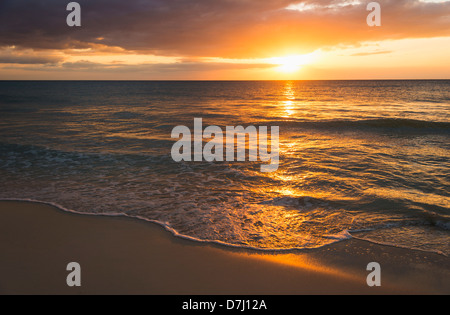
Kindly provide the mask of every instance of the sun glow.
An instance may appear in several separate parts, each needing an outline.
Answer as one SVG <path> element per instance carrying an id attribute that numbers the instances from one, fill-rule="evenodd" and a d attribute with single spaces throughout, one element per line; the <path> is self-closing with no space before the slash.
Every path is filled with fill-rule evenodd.
<path id="1" fill-rule="evenodd" d="M 309 64 L 313 62 L 317 56 L 316 52 L 311 53 L 303 55 L 296 55 L 270 58 L 270 63 L 280 66 L 275 69 L 280 72 L 291 73 L 300 70 L 303 65 Z"/>

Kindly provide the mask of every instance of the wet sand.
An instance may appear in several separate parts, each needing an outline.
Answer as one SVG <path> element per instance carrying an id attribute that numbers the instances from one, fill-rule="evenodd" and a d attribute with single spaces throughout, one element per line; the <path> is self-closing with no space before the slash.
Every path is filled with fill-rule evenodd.
<path id="1" fill-rule="evenodd" d="M 48 205 L 28 202 L 2 201 L 0 205 L 0 294 L 180 294 L 184 295 L 211 294 L 294 294 L 450 294 L 450 259 L 442 255 L 375 244 L 353 239 L 314 250 L 283 252 L 265 252 L 231 248 L 214 244 L 196 242 L 176 237 L 159 225 L 132 218 L 83 215 L 66 212 Z M 81 266 L 81 287 L 68 287 L 66 283 L 66 266 L 71 262 L 78 262 Z M 378 262 L 381 266 L 381 287 L 369 287 L 366 282 L 367 274 L 366 267 L 369 262 Z"/>

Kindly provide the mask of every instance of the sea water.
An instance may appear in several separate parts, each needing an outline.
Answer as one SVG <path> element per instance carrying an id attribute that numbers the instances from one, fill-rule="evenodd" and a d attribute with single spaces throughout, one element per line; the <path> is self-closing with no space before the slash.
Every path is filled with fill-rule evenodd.
<path id="1" fill-rule="evenodd" d="M 450 254 L 450 80 L 428 81 L 189 81 L 184 82 L 130 81 L 4 81 L 0 82 L 0 199 L 33 200 L 55 204 L 67 210 L 92 214 L 132 216 L 160 223 L 177 235 L 201 241 L 213 241 L 228 245 L 266 250 L 312 249 L 354 237 L 389 245 Z M 171 149 L 176 140 L 171 138 L 171 131 L 177 126 L 192 126 L 195 118 L 202 118 L 204 125 L 227 126 L 279 126 L 279 166 L 276 172 L 262 173 L 258 162 L 175 162 L 171 156 Z"/>

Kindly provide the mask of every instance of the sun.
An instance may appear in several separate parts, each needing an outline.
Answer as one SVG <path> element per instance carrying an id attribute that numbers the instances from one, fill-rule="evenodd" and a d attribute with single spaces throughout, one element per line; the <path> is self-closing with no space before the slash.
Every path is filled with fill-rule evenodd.
<path id="1" fill-rule="evenodd" d="M 301 69 L 301 67 L 312 62 L 316 58 L 316 53 L 309 53 L 311 54 L 299 55 L 295 55 L 280 57 L 276 57 L 270 58 L 270 63 L 278 66 L 276 69 L 277 71 L 287 73 L 292 73 L 297 71 Z"/>

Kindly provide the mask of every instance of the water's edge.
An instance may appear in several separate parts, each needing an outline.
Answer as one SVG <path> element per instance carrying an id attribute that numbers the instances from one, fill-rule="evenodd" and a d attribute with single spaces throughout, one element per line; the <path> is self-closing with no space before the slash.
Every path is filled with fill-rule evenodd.
<path id="1" fill-rule="evenodd" d="M 124 213 L 98 213 L 84 212 L 68 209 L 56 203 L 30 199 L 6 198 L 0 198 L 0 202 L 22 202 L 47 205 L 63 212 L 79 215 L 88 216 L 111 217 L 121 217 L 143 221 L 160 226 L 166 231 L 170 233 L 175 237 L 193 242 L 206 244 L 217 245 L 225 248 L 232 249 L 258 252 L 269 253 L 281 253 L 310 252 L 331 246 L 334 244 L 352 239 L 387 247 L 400 248 L 414 251 L 437 254 L 441 256 L 450 257 L 444 253 L 439 251 L 422 250 L 421 249 L 387 243 L 377 242 L 362 238 L 357 237 L 348 232 L 349 237 L 345 239 L 338 239 L 334 242 L 313 248 L 260 248 L 249 246 L 232 244 L 216 240 L 201 239 L 179 233 L 167 223 L 138 216 L 131 216 Z"/>

